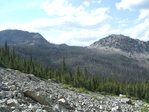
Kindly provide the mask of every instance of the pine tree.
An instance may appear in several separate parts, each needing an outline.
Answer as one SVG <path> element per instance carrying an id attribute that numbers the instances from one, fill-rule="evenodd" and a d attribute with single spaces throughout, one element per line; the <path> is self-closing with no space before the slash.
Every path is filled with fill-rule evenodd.
<path id="1" fill-rule="evenodd" d="M 149 102 L 149 91 L 147 91 L 145 95 L 145 101 L 148 102 Z"/>
<path id="2" fill-rule="evenodd" d="M 62 71 L 66 71 L 67 70 L 65 61 L 65 57 L 63 57 L 62 64 Z"/>
<path id="3" fill-rule="evenodd" d="M 73 80 L 74 84 L 75 87 L 80 87 L 79 83 L 80 85 L 80 71 L 79 66 L 76 66 L 76 68 L 74 78 L 74 82 Z"/>
<path id="4" fill-rule="evenodd" d="M 9 53 L 9 48 L 7 44 L 7 41 L 5 41 L 4 49 L 6 53 Z"/>
<path id="5" fill-rule="evenodd" d="M 82 73 L 80 80 L 80 86 L 86 88 L 87 87 L 86 84 L 87 79 L 88 75 L 87 77 L 87 71 L 86 67 L 85 67 Z"/>
<path id="6" fill-rule="evenodd" d="M 62 68 L 60 76 L 60 82 L 64 83 L 65 81 L 66 83 L 65 79 L 66 81 L 65 77 L 66 78 L 65 74 L 66 76 L 66 67 L 65 58 L 63 56 L 62 64 Z"/>

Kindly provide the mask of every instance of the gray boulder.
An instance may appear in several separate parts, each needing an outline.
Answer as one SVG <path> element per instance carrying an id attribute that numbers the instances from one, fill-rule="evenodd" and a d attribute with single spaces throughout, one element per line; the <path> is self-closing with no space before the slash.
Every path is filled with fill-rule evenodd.
<path id="1" fill-rule="evenodd" d="M 48 79 L 47 82 L 52 83 L 57 83 L 59 82 L 55 79 Z"/>
<path id="2" fill-rule="evenodd" d="M 9 101 L 8 99 L 6 103 L 7 105 L 13 107 L 11 106 L 15 107 L 18 107 L 19 105 L 18 101 L 15 99 L 9 99 Z"/>
<path id="3" fill-rule="evenodd" d="M 121 107 L 120 109 L 120 106 L 115 106 L 117 107 L 114 107 L 110 110 L 115 112 L 120 111 Z"/>
<path id="4" fill-rule="evenodd" d="M 123 103 L 132 104 L 132 103 L 131 99 L 127 98 L 122 98 L 121 101 Z"/>
<path id="5" fill-rule="evenodd" d="M 49 105 L 50 106 L 51 105 L 49 101 L 47 100 L 47 96 L 42 92 L 37 92 L 28 90 L 24 92 L 24 95 L 30 98 L 35 101 L 39 102 L 40 104 Z"/>
<path id="6" fill-rule="evenodd" d="M 71 107 L 69 103 L 63 98 L 58 100 L 58 104 L 63 106 L 64 107 L 69 110 L 76 110 L 72 107 Z"/>
<path id="7" fill-rule="evenodd" d="M 40 79 L 36 77 L 32 74 L 28 74 L 28 78 L 33 81 L 37 81 L 36 82 L 40 81 Z"/>

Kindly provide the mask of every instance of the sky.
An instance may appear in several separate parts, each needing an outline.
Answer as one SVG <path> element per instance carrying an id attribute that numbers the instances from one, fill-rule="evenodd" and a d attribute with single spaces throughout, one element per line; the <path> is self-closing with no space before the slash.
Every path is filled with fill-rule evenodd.
<path id="1" fill-rule="evenodd" d="M 8 29 L 14 29 L 23 30 L 31 32 L 37 32 L 41 34 L 45 39 L 52 43 L 58 44 L 62 44 L 64 43 L 68 45 L 79 46 L 88 46 L 94 42 L 111 34 L 121 34 L 145 41 L 149 41 L 149 0 L 0 0 L 0 31 Z"/>

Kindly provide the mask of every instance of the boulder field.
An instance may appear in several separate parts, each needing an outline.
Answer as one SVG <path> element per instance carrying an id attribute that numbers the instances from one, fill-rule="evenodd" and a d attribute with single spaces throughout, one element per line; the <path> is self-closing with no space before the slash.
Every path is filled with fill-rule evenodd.
<path id="1" fill-rule="evenodd" d="M 99 95 L 101 94 L 93 93 L 90 92 L 86 93 L 80 92 L 76 90 L 66 89 L 60 84 L 59 84 L 54 80 L 48 79 L 50 80 L 44 80 L 36 77 L 32 74 L 26 74 L 19 71 L 6 68 L 0 68 L 0 112 L 140 112 L 142 106 L 149 106 L 149 104 L 147 104 L 139 100 L 133 100 L 128 98 L 127 99 L 125 95 L 115 96 Z"/>

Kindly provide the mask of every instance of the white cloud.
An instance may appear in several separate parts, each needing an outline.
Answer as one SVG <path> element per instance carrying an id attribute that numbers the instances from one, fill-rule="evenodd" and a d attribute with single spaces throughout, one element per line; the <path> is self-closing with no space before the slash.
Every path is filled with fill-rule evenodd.
<path id="1" fill-rule="evenodd" d="M 69 45 L 81 45 L 85 46 L 90 44 L 96 40 L 100 36 L 105 36 L 109 30 L 110 29 L 110 25 L 108 25 L 108 23 L 111 19 L 111 17 L 106 13 L 108 12 L 110 8 L 97 8 L 93 10 L 87 12 L 85 8 L 91 4 L 87 1 L 84 1 L 83 4 L 77 7 L 75 7 L 66 0 L 62 0 L 61 2 L 57 4 L 58 0 L 53 0 L 55 1 L 51 2 L 48 0 L 47 1 L 42 3 L 41 6 L 45 11 L 48 15 L 58 15 L 58 17 L 53 19 L 52 21 L 53 25 L 44 27 L 50 29 L 52 29 L 56 31 L 64 31 L 56 37 L 58 38 L 53 39 L 49 39 L 47 40 L 51 40 L 55 43 L 57 43 L 59 41 L 61 43 L 69 43 Z M 101 2 L 101 0 L 97 1 L 95 2 Z M 61 21 L 59 23 L 57 21 Z M 55 23 L 57 22 L 57 24 L 55 24 L 53 23 Z"/>
<path id="2" fill-rule="evenodd" d="M 120 32 L 120 30 L 118 29 L 113 29 L 109 31 L 109 34 L 119 34 Z"/>
<path id="3" fill-rule="evenodd" d="M 138 21 L 140 21 L 141 20 L 149 17 L 149 10 L 146 10 L 142 9 L 141 11 L 140 9 L 140 14 L 137 20 Z"/>
<path id="4" fill-rule="evenodd" d="M 19 24 L 11 22 L 9 22 L 4 25 L 0 27 L 0 30 L 11 29 L 17 29 L 19 26 Z"/>
<path id="5" fill-rule="evenodd" d="M 101 3 L 103 1 L 101 0 L 93 0 L 93 3 Z"/>
<path id="6" fill-rule="evenodd" d="M 127 9 L 131 10 L 144 9 L 149 9 L 149 0 L 121 0 L 121 2 L 117 3 L 116 4 L 117 9 Z"/>
<path id="7" fill-rule="evenodd" d="M 144 41 L 149 40 L 149 19 L 146 19 L 144 22 L 137 25 L 133 27 L 126 30 L 125 29 L 125 34 L 131 35 L 130 36 L 130 37 L 135 38 L 137 38 L 141 40 L 146 40 Z"/>
<path id="8" fill-rule="evenodd" d="M 48 0 L 46 2 L 42 2 L 41 6 L 45 11 L 48 15 L 56 15 L 54 14 L 61 16 L 59 17 L 64 16 L 72 16 L 72 18 L 76 24 L 79 24 L 87 26 L 96 25 L 99 23 L 100 23 L 106 20 L 110 19 L 110 15 L 109 17 L 106 13 L 109 9 L 110 8 L 100 8 L 93 10 L 90 12 L 85 11 L 85 7 L 81 6 L 81 5 L 78 7 L 73 7 L 72 4 L 68 3 L 69 2 L 65 0 L 61 0 L 61 2 L 58 2 L 58 0 L 56 0 L 52 2 L 51 2 Z M 83 3 L 85 6 L 89 6 L 90 3 L 86 1 Z"/>
<path id="9" fill-rule="evenodd" d="M 78 13 L 77 16 L 76 20 L 81 24 L 87 26 L 94 26 L 95 24 L 95 26 L 99 24 L 103 24 L 106 20 L 107 23 L 111 18 L 110 16 L 105 13 L 110 9 L 108 8 L 97 8 L 99 9 L 92 10 L 91 13 L 85 12 L 86 11 L 80 12 Z"/>
<path id="10" fill-rule="evenodd" d="M 55 0 L 52 2 L 49 0 L 46 1 L 41 3 L 41 8 L 45 10 L 45 12 L 49 15 L 57 15 L 61 16 L 66 15 L 72 15 L 78 11 L 79 10 L 81 10 L 81 7 L 76 8 L 72 6 L 73 5 L 68 2 L 69 1 L 63 0 Z"/>
<path id="11" fill-rule="evenodd" d="M 70 19 L 74 21 L 69 22 L 69 25 L 74 25 L 74 27 L 83 28 L 95 28 L 99 27 L 99 24 L 103 24 L 106 20 L 107 23 L 109 19 L 110 21 L 110 16 L 106 14 L 109 9 L 110 8 L 100 8 L 93 10 L 92 10 L 89 12 L 88 12 L 84 9 L 86 8 L 81 5 L 78 7 L 73 7 L 72 4 L 68 3 L 68 1 L 64 0 L 63 0 L 59 3 L 57 5 L 57 0 L 56 0 L 52 2 L 51 2 L 48 0 L 47 1 L 42 3 L 41 6 L 46 12 L 49 15 L 54 15 L 56 14 L 60 16 L 57 18 L 62 18 L 62 16 L 64 16 L 68 18 L 72 18 Z M 86 1 L 83 3 L 85 6 L 89 6 L 90 3 Z M 64 25 L 63 23 L 63 26 L 65 26 L 67 22 L 67 20 L 70 21 L 67 19 Z"/>
<path id="12" fill-rule="evenodd" d="M 70 15 L 70 17 L 66 16 L 68 17 L 63 16 L 65 17 L 56 18 L 52 19 L 46 18 L 41 18 L 30 21 L 21 25 L 24 29 L 28 29 L 30 28 L 38 30 L 44 30 L 48 31 L 52 30 L 65 31 L 65 30 L 69 31 L 71 27 L 72 28 L 74 27 L 73 23 L 73 19 Z"/>
<path id="13" fill-rule="evenodd" d="M 83 4 L 86 6 L 90 6 L 90 3 L 88 1 L 84 1 Z"/>
<path id="14" fill-rule="evenodd" d="M 92 30 L 94 29 L 91 30 L 87 29 L 83 29 L 79 31 L 75 30 L 77 31 L 67 32 L 66 32 L 59 37 L 59 39 L 64 37 L 68 39 L 65 40 L 66 43 L 66 41 L 71 45 L 86 46 L 90 45 L 91 44 L 97 40 L 98 40 L 99 36 L 100 37 L 106 36 L 108 31 L 109 31 L 110 27 L 110 25 L 104 25 L 103 27 L 96 29 Z"/>
<path id="15" fill-rule="evenodd" d="M 17 29 L 29 31 L 34 32 L 38 32 L 42 34 L 47 40 L 53 43 L 59 44 L 64 43 L 71 45 L 85 46 L 89 45 L 98 39 L 98 37 L 102 37 L 107 35 L 107 34 L 110 29 L 110 25 L 106 24 L 105 26 L 104 24 L 99 27 L 95 29 L 81 28 L 75 27 L 77 28 L 72 28 L 72 26 L 67 26 L 68 25 L 64 23 L 67 22 L 69 21 L 64 18 L 50 19 L 44 18 L 39 18 L 41 19 L 36 19 L 23 24 L 9 23 L 8 23 L 1 28 L 1 30 L 8 29 Z M 66 28 L 67 29 L 62 28 L 66 26 Z M 69 27 L 73 29 L 69 30 L 68 29 L 70 28 Z"/>
<path id="16" fill-rule="evenodd" d="M 93 10 L 86 11 L 87 6 L 91 5 L 90 4 L 90 3 L 86 1 L 81 5 L 77 7 L 75 7 L 66 0 L 48 0 L 46 1 L 41 3 L 41 7 L 46 13 L 51 18 L 40 18 L 32 20 L 22 24 L 11 23 L 7 23 L 7 24 L 3 26 L 3 29 L 7 29 L 9 28 L 14 29 L 18 29 L 41 33 L 46 39 L 53 43 L 58 43 L 56 44 L 65 43 L 71 45 L 81 45 L 85 46 L 89 45 L 95 41 L 100 37 L 106 36 L 108 33 L 110 29 L 110 25 L 108 23 L 111 19 L 111 17 L 106 13 L 108 12 L 110 8 L 97 8 Z"/>
<path id="17" fill-rule="evenodd" d="M 123 19 L 119 21 L 118 20 L 119 28 L 121 28 L 127 26 L 128 22 L 129 24 L 130 22 L 128 18 L 124 19 Z"/>
<path id="18" fill-rule="evenodd" d="M 122 24 L 127 22 L 128 20 L 128 18 L 118 21 L 118 23 Z"/>
<path id="19" fill-rule="evenodd" d="M 69 45 L 85 46 L 87 46 L 91 44 L 97 40 L 98 40 L 99 37 L 103 37 L 106 36 L 110 28 L 110 25 L 106 24 L 108 25 L 103 25 L 103 27 L 96 29 L 92 30 L 94 29 L 87 29 L 75 30 L 68 32 L 65 31 L 60 33 L 56 38 L 51 38 L 50 36 L 48 40 L 50 40 L 54 43 L 59 43 L 57 44 L 64 43 L 69 43 Z"/>
<path id="20" fill-rule="evenodd" d="M 121 0 L 121 2 L 117 3 L 116 4 L 117 9 L 122 9 L 126 10 L 124 9 L 133 10 L 139 10 L 140 13 L 137 19 L 133 21 L 135 22 L 133 23 L 138 23 L 140 21 L 144 19 L 147 19 L 149 16 L 149 0 Z"/>

